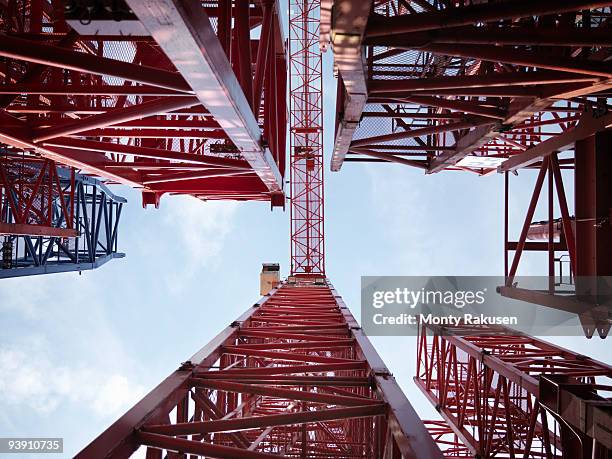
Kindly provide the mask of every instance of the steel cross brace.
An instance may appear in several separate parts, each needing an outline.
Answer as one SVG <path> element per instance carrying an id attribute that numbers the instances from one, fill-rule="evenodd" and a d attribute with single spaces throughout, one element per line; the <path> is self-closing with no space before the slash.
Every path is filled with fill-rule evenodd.
<path id="1" fill-rule="evenodd" d="M 570 459 L 582 457 L 584 451 L 590 454 L 589 442 L 584 442 L 585 449 L 581 451 L 568 447 L 568 437 L 573 437 L 573 432 L 555 430 L 540 402 L 540 378 L 552 376 L 570 382 L 581 383 L 597 392 L 597 381 L 605 381 L 612 377 L 612 367 L 603 363 L 552 344 L 502 327 L 450 327 L 443 330 L 434 326 L 423 326 L 418 337 L 417 371 L 415 382 L 438 411 L 460 443 L 475 457 L 529 457 L 535 455 L 549 459 L 560 457 Z M 445 453 L 452 458 L 452 452 L 459 448 L 455 442 Z M 448 447 L 443 436 L 436 436 L 444 450 Z"/>

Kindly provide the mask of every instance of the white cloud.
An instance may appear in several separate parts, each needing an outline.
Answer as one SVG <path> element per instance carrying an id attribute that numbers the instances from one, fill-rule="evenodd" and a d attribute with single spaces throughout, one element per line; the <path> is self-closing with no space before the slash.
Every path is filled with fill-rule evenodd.
<path id="1" fill-rule="evenodd" d="M 233 218 L 238 203 L 233 201 L 219 202 L 205 202 L 189 196 L 178 196 L 172 198 L 174 202 L 168 202 L 168 211 L 164 222 L 177 230 L 183 244 L 191 251 L 192 257 L 207 262 L 220 253 L 226 236 L 232 228 Z"/>
<path id="2" fill-rule="evenodd" d="M 50 415 L 58 409 L 64 409 L 67 403 L 83 404 L 91 407 L 94 414 L 103 418 L 117 417 L 144 395 L 145 391 L 143 386 L 131 382 L 126 375 L 102 370 L 93 361 L 90 368 L 82 363 L 75 366 L 65 366 L 36 346 L 27 350 L 10 347 L 0 348 L 0 405 L 7 407 L 12 406 L 17 409 L 26 408 L 32 409 L 42 415 Z"/>
<path id="3" fill-rule="evenodd" d="M 427 228 L 422 223 L 427 218 L 427 196 L 422 186 L 415 186 L 414 173 L 403 168 L 395 168 L 389 167 L 384 169 L 380 168 L 369 168 L 367 172 L 370 179 L 371 191 L 371 201 L 375 203 L 376 219 L 381 222 L 380 229 L 383 238 L 392 242 L 395 247 L 393 259 L 386 259 L 385 263 L 390 271 L 396 270 L 396 273 L 417 275 L 435 270 L 431 260 L 432 237 L 428 237 Z"/>
<path id="4" fill-rule="evenodd" d="M 204 267 L 214 267 L 216 258 L 222 253 L 227 235 L 233 229 L 234 216 L 239 203 L 233 201 L 205 202 L 190 196 L 174 196 L 166 201 L 168 207 L 164 220 L 164 224 L 171 227 L 177 236 L 177 242 L 182 246 L 176 249 L 187 257 L 181 259 L 185 261 L 180 271 L 171 272 L 166 278 L 169 288 L 173 291 L 180 290 L 186 281 L 195 275 L 198 270 Z"/>
<path id="5" fill-rule="evenodd" d="M 93 405 L 94 411 L 105 416 L 116 413 L 121 413 L 144 395 L 145 391 L 143 386 L 132 384 L 125 375 L 116 374 L 109 376 L 102 386 L 94 400 Z"/>

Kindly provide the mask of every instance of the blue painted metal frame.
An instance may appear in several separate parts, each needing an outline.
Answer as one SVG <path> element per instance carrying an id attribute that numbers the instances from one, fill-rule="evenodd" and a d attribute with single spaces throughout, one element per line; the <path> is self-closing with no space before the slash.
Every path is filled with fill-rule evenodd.
<path id="1" fill-rule="evenodd" d="M 35 275 L 96 269 L 114 258 L 122 258 L 126 255 L 118 251 L 118 229 L 123 205 L 128 200 L 113 193 L 100 181 L 91 177 L 75 174 L 74 223 L 73 227 L 77 229 L 79 235 L 75 238 L 65 239 L 58 237 L 15 235 L 4 236 L 0 256 L 0 279 Z M 59 228 L 66 227 L 60 204 L 56 199 L 53 215 L 53 226 Z M 68 190 L 71 184 L 70 170 L 66 168 L 58 168 L 57 173 L 62 187 Z M 2 216 L 4 221 L 11 222 L 11 214 Z"/>

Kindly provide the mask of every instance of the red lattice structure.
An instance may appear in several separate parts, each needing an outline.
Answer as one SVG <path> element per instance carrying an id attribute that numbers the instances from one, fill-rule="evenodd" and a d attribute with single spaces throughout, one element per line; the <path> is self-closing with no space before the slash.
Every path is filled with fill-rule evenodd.
<path id="1" fill-rule="evenodd" d="M 0 158 L 0 235 L 5 234 L 66 237 L 75 237 L 77 232 L 73 225 L 73 220 L 75 208 L 75 180 L 74 169 L 69 169 L 70 185 L 63 187 L 59 180 L 64 181 L 64 176 L 60 176 L 55 162 L 44 158 L 37 158 L 6 152 Z M 61 220 L 60 227 L 57 220 Z"/>
<path id="2" fill-rule="evenodd" d="M 330 170 L 339 171 L 345 163 L 394 163 L 433 174 L 445 171 L 466 172 L 479 176 L 505 173 L 504 253 L 507 279 L 502 295 L 577 314 L 587 337 L 608 335 L 612 314 L 608 307 L 591 314 L 592 302 L 585 298 L 595 290 L 587 278 L 612 276 L 612 258 L 601 255 L 612 249 L 612 230 L 609 213 L 612 191 L 609 184 L 612 116 L 612 35 L 609 31 L 612 1 L 574 0 L 570 1 L 478 0 L 452 1 L 430 0 L 324 0 L 322 8 L 322 43 L 331 45 L 338 76 L 335 137 Z M 527 175 L 540 171 L 518 241 L 510 234 L 514 219 L 508 210 L 510 173 Z M 545 292 L 530 291 L 513 282 L 521 257 L 535 260 L 546 251 L 549 264 L 539 262 L 544 275 L 547 269 L 551 284 Z M 532 239 L 536 224 L 533 219 L 546 173 L 550 177 L 546 186 L 549 196 L 557 192 L 559 206 L 549 198 L 547 221 L 538 222 L 549 238 Z M 561 222 L 561 231 L 552 231 L 556 220 Z M 577 185 L 571 190 L 571 176 Z"/>
<path id="3" fill-rule="evenodd" d="M 330 13 L 322 16 L 325 43 L 331 42 L 338 74 L 337 125 L 331 166 L 334 171 L 340 170 L 344 162 L 390 162 L 418 168 L 430 175 L 445 170 L 466 171 L 481 175 L 533 166 L 549 155 L 610 126 L 610 79 L 612 72 L 608 64 L 612 48 L 609 30 L 610 1 L 534 1 L 508 0 L 501 7 L 498 1 L 380 0 L 327 0 L 324 9 Z"/>
<path id="4" fill-rule="evenodd" d="M 445 458 L 450 458 L 473 459 L 474 456 L 466 445 L 462 443 L 459 437 L 447 423 L 443 420 L 426 420 L 424 422 L 429 432 L 434 440 L 442 450 Z"/>
<path id="5" fill-rule="evenodd" d="M 301 280 L 297 283 L 284 283 L 264 297 L 154 389 L 122 417 L 77 455 L 78 459 L 128 457 L 141 448 L 145 450 L 147 459 L 189 457 L 200 457 L 260 459 L 286 457 L 315 459 L 420 458 L 441 459 L 442 455 L 398 385 L 333 287 L 326 281 Z"/>
<path id="6" fill-rule="evenodd" d="M 320 0 L 291 0 L 289 29 L 290 105 L 291 229 L 291 275 L 321 275 L 325 273 L 324 258 L 324 203 L 322 138 L 323 132 L 322 101 L 322 62 L 319 44 L 319 24 Z"/>
<path id="7" fill-rule="evenodd" d="M 607 458 L 611 447 L 609 435 L 605 430 L 610 421 L 610 414 L 599 412 L 600 406 L 605 411 L 610 402 L 605 397 L 610 391 L 611 366 L 552 344 L 508 329 L 484 327 L 470 329 L 463 327 L 441 330 L 435 327 L 422 326 L 418 340 L 417 371 L 415 382 L 446 422 L 446 427 L 438 421 L 427 422 L 428 429 L 447 457 L 496 458 Z M 564 389 L 565 385 L 577 391 L 572 395 Z"/>
<path id="8" fill-rule="evenodd" d="M 148 2 L 133 0 L 94 3 L 77 1 L 16 0 L 0 4 L 0 143 L 48 158 L 110 183 L 122 183 L 142 190 L 143 203 L 158 206 L 161 196 L 173 194 L 190 195 L 203 200 L 260 200 L 283 206 L 283 178 L 285 166 L 286 86 L 287 67 L 284 36 L 276 3 L 272 1 Z M 163 10 L 164 21 L 157 19 Z"/>

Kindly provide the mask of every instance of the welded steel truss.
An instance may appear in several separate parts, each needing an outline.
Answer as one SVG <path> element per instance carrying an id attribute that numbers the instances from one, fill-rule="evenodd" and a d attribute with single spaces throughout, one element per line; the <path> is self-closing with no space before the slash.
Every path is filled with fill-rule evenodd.
<path id="1" fill-rule="evenodd" d="M 600 413 L 594 416 L 594 410 L 610 406 L 609 393 L 612 370 L 610 366 L 543 341 L 508 329 L 485 327 L 459 327 L 442 329 L 423 325 L 418 338 L 418 358 L 415 382 L 439 412 L 446 424 L 436 421 L 427 422 L 428 428 L 447 457 L 477 458 L 565 458 L 569 459 L 608 458 L 612 447 L 612 442 L 604 426 L 610 423 L 609 411 L 604 419 Z M 572 398 L 561 392 L 565 390 L 574 391 Z"/>
<path id="2" fill-rule="evenodd" d="M 286 59 L 278 6 L 274 1 L 224 0 L 203 3 L 195 1 L 99 2 L 98 9 L 89 8 L 89 2 L 46 0 L 12 0 L 0 4 L 0 143 L 39 152 L 42 156 L 107 180 L 142 188 L 143 203 L 158 205 L 162 194 L 188 194 L 204 199 L 268 200 L 274 205 L 283 205 L 283 184 L 286 120 Z M 154 17 L 163 10 L 165 17 L 161 22 Z"/>
<path id="3" fill-rule="evenodd" d="M 317 282 L 284 283 L 263 298 L 166 379 L 75 457 L 81 459 L 129 456 L 141 447 L 146 449 L 147 458 L 180 457 L 253 458 L 291 457 L 302 458 L 442 458 L 441 453 L 401 390 L 332 286 L 324 280 Z"/>
<path id="4" fill-rule="evenodd" d="M 2 151 L 0 155 L 0 234 L 40 235 L 64 237 L 75 237 L 77 233 L 73 226 L 74 212 L 74 198 L 75 182 L 74 169 L 58 169 L 54 161 L 50 160 L 7 151 Z M 69 173 L 69 184 L 65 179 L 60 179 L 60 173 Z M 68 188 L 66 191 L 62 185 L 62 180 Z"/>
<path id="5" fill-rule="evenodd" d="M 431 173 L 447 170 L 465 170 L 479 174 L 494 172 L 502 163 L 502 170 L 519 165 L 524 167 L 555 151 L 571 148 L 575 140 L 586 137 L 612 124 L 612 118 L 608 115 L 612 70 L 609 60 L 612 53 L 612 36 L 609 32 L 612 1 L 537 1 L 519 0 L 497 1 L 395 0 L 326 0 L 323 6 L 323 41 L 331 41 L 338 75 L 337 125 L 331 170 L 339 171 L 344 161 L 383 161 L 410 165 Z"/>
<path id="6" fill-rule="evenodd" d="M 122 207 L 126 200 L 113 194 L 104 184 L 95 179 L 75 173 L 74 169 L 58 166 L 53 160 L 6 151 L 0 154 L 0 239 L 2 243 L 2 252 L 0 258 L 0 278 L 95 269 L 113 258 L 123 257 L 124 253 L 118 252 L 118 230 Z"/>
<path id="7" fill-rule="evenodd" d="M 570 209 L 561 171 L 568 159 L 559 159 L 557 152 L 553 152 L 543 158 L 538 164 L 539 170 L 517 242 L 509 241 L 509 223 L 510 175 L 505 172 L 505 226 L 504 235 L 505 285 L 500 287 L 499 292 L 505 296 L 577 314 L 587 337 L 591 338 L 596 331 L 602 339 L 609 334 L 612 316 L 612 262 L 607 254 L 612 246 L 612 223 L 610 219 L 610 204 L 612 200 L 612 185 L 609 179 L 612 168 L 609 152 L 612 142 L 612 132 L 605 131 L 576 142 L 574 173 L 574 213 Z M 548 285 L 539 290 L 525 288 L 515 281 L 523 254 L 531 251 L 547 253 Z M 548 220 L 534 223 L 534 215 L 546 184 Z M 556 206 L 561 215 L 555 215 Z"/>
<path id="8" fill-rule="evenodd" d="M 290 92 L 290 126 L 291 208 L 291 274 L 296 275 L 323 275 L 325 271 L 324 248 L 324 188 L 323 165 L 323 131 L 322 60 L 319 42 L 320 0 L 290 0 L 289 38 Z"/>
<path id="9" fill-rule="evenodd" d="M 612 226 L 609 213 L 611 189 L 606 185 L 612 166 L 605 158 L 611 141 L 604 139 L 612 125 L 611 99 L 612 81 L 612 37 L 610 33 L 611 1 L 497 1 L 389 0 L 376 1 L 328 0 L 322 4 L 322 42 L 331 42 L 338 76 L 337 122 L 331 169 L 339 171 L 344 161 L 393 162 L 416 167 L 432 174 L 443 170 L 464 170 L 483 175 L 497 172 L 506 173 L 505 270 L 507 282 L 500 290 L 503 295 L 579 314 L 588 338 L 596 331 L 604 338 L 609 332 L 612 309 L 609 300 L 585 299 L 583 294 L 593 290 L 592 278 L 612 275 L 612 264 L 601 255 L 612 250 Z M 540 171 L 518 242 L 508 240 L 508 173 L 526 168 Z M 545 292 L 525 291 L 512 285 L 522 254 L 528 251 L 548 252 L 550 286 Z M 535 208 L 547 173 L 549 196 L 548 221 L 539 225 L 549 227 L 547 240 L 529 241 Z M 576 182 L 575 197 L 577 218 L 572 218 L 563 184 L 562 169 L 573 169 Z M 571 295 L 561 295 L 555 284 L 562 270 L 579 281 Z M 554 215 L 552 195 L 555 187 L 561 215 Z M 513 250 L 514 257 L 509 267 L 509 253 Z M 575 149 L 574 156 L 562 154 Z M 558 221 L 561 231 L 552 229 Z M 589 275 L 591 282 L 579 280 Z M 575 224 L 580 234 L 574 235 Z"/>

